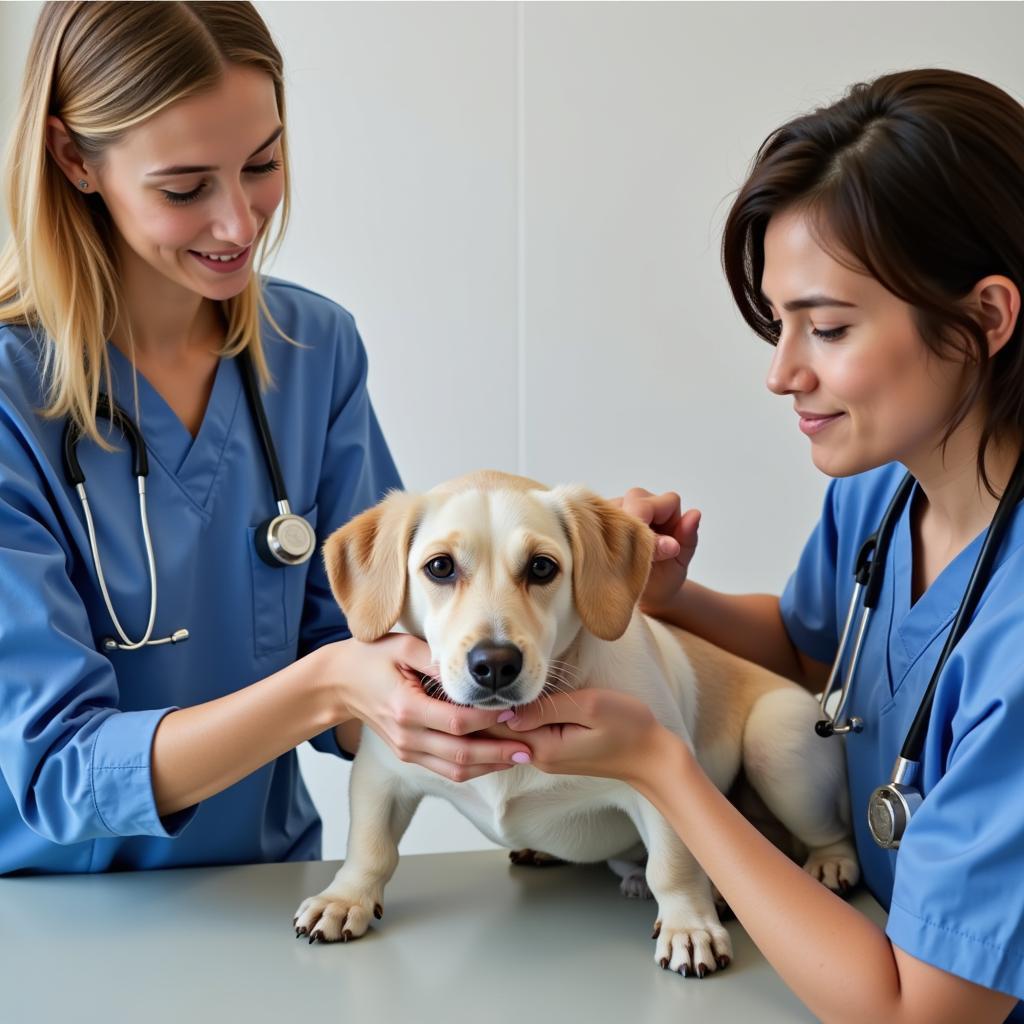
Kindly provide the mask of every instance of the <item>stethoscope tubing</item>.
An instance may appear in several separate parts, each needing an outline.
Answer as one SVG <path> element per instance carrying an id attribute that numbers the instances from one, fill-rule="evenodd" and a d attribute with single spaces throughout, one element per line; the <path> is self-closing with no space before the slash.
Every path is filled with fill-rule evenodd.
<path id="1" fill-rule="evenodd" d="M 145 443 L 141 430 L 128 414 L 107 395 L 99 395 L 96 411 L 97 418 L 106 418 L 127 438 L 132 451 L 132 473 L 137 479 L 140 515 L 145 547 L 150 588 L 150 613 L 143 638 L 136 641 L 130 639 L 115 612 L 103 570 L 93 518 L 85 487 L 85 477 L 77 457 L 77 446 L 83 436 L 81 430 L 71 418 L 66 422 L 62 440 L 62 454 L 65 477 L 78 495 L 84 514 L 92 559 L 103 601 L 120 640 L 108 636 L 102 645 L 108 650 L 134 651 L 148 645 L 174 644 L 189 638 L 188 629 L 179 629 L 166 637 L 152 640 L 158 597 L 157 572 L 147 509 L 145 479 L 148 474 L 148 461 Z M 256 374 L 249 351 L 244 349 L 238 356 L 248 403 L 270 477 L 279 514 L 257 528 L 257 548 L 261 558 L 273 567 L 295 566 L 309 560 L 315 547 L 316 536 L 306 520 L 291 512 L 280 464 L 260 395 Z"/>
<path id="2" fill-rule="evenodd" d="M 978 604 L 990 580 L 994 563 L 1014 512 L 1024 493 L 1024 456 L 1022 452 L 997 506 L 952 625 L 893 768 L 889 782 L 876 788 L 868 801 L 868 823 L 873 840 L 884 849 L 897 850 L 913 814 L 924 798 L 915 785 L 938 681 L 951 653 L 968 628 Z M 884 514 L 878 530 L 862 544 L 855 569 L 855 583 L 836 657 L 820 701 L 825 717 L 815 725 L 816 732 L 822 737 L 861 731 L 864 721 L 853 716 L 844 724 L 840 723 L 853 683 L 868 622 L 880 595 L 883 569 L 895 527 L 915 483 L 909 472 L 903 479 Z M 852 656 L 843 680 L 837 707 L 831 714 L 825 705 L 839 678 L 857 605 L 863 592 L 863 607 Z"/>

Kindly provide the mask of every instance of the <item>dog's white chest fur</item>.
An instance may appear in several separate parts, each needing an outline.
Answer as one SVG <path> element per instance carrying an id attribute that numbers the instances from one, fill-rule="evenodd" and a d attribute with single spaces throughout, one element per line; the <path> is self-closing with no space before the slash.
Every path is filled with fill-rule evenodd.
<path id="1" fill-rule="evenodd" d="M 510 849 L 529 848 L 542 850 L 559 858 L 578 862 L 599 861 L 621 854 L 635 845 L 640 836 L 626 811 L 639 799 L 625 784 L 600 779 L 566 776 L 554 779 L 528 766 L 521 766 L 502 773 L 458 784 L 448 782 L 421 769 L 415 772 L 420 791 L 448 800 L 492 842 Z M 384 747 L 378 751 L 384 759 L 394 756 Z"/>

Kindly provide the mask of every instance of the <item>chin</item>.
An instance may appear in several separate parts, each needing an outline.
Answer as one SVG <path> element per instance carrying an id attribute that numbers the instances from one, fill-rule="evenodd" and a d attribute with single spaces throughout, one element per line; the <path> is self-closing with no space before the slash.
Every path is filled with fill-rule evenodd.
<path id="1" fill-rule="evenodd" d="M 892 460 L 891 459 L 877 460 L 864 455 L 846 452 L 832 452 L 815 447 L 812 451 L 812 460 L 817 469 L 830 477 L 839 478 L 847 477 L 869 471 Z"/>

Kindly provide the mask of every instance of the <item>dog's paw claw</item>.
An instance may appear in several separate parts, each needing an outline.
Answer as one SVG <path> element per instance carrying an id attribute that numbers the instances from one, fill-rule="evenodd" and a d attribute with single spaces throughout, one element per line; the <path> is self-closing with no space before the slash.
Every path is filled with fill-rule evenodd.
<path id="1" fill-rule="evenodd" d="M 670 919 L 662 920 L 655 953 L 655 960 L 662 967 L 673 971 L 684 977 L 695 977 L 702 979 L 718 970 L 724 969 L 731 961 L 732 946 L 728 933 L 712 915 L 699 913 L 689 920 L 675 922 Z"/>
<path id="2" fill-rule="evenodd" d="M 845 897 L 859 880 L 860 872 L 855 850 L 849 840 L 841 840 L 828 846 L 812 849 L 804 865 L 804 870 L 832 891 Z"/>
<path id="3" fill-rule="evenodd" d="M 350 898 L 342 893 L 326 890 L 318 895 L 305 900 L 299 908 L 295 918 L 297 934 L 309 934 L 311 942 L 315 941 L 329 943 L 341 941 L 346 942 L 361 937 L 367 930 L 373 916 L 380 917 L 382 913 L 382 906 L 371 897 Z"/>

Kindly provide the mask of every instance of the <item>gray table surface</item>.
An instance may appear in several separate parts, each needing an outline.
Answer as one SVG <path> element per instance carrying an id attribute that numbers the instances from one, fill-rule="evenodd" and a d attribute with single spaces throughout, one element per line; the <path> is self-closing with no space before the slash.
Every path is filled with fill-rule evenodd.
<path id="1" fill-rule="evenodd" d="M 733 920 L 728 923 L 736 959 L 726 971 L 700 980 L 668 973 L 655 966 L 650 936 L 655 903 L 622 898 L 614 875 L 603 865 L 540 868 L 512 867 L 503 851 L 405 856 L 386 892 L 384 918 L 365 937 L 347 944 L 313 945 L 294 936 L 291 917 L 301 899 L 322 889 L 340 864 L 334 861 L 107 874 L 0 879 L 0 1020 L 7 1022 L 246 1022 L 338 1021 L 503 1024 L 753 1021 L 764 1024 L 813 1020 Z M 885 916 L 869 895 L 860 892 L 854 903 L 880 923 Z"/>

